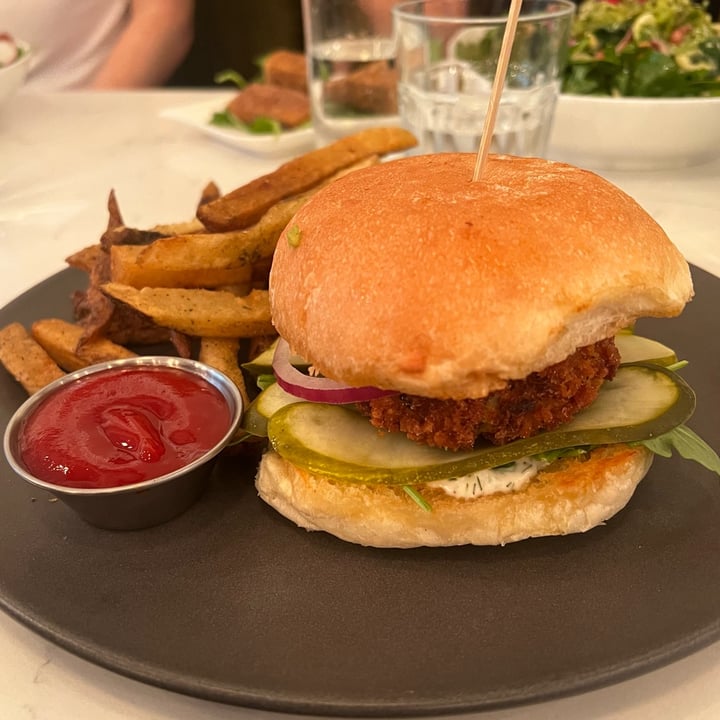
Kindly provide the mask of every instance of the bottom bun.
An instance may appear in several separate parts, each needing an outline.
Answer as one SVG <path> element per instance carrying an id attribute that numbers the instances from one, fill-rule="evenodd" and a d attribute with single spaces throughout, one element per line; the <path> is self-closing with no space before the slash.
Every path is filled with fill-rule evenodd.
<path id="1" fill-rule="evenodd" d="M 323 530 L 349 542 L 376 547 L 406 548 L 423 546 L 500 545 L 533 537 L 584 532 L 602 523 L 624 507 L 651 465 L 653 456 L 646 448 L 614 445 L 595 449 L 584 459 L 568 459 L 557 461 L 542 471 L 521 491 L 489 495 L 474 499 L 458 499 L 430 486 L 418 486 L 419 493 L 433 506 L 431 511 L 422 510 L 399 486 L 357 484 L 337 481 L 311 473 L 293 465 L 274 452 L 268 452 L 262 458 L 256 479 L 256 486 L 261 498 L 294 523 L 308 530 Z"/>

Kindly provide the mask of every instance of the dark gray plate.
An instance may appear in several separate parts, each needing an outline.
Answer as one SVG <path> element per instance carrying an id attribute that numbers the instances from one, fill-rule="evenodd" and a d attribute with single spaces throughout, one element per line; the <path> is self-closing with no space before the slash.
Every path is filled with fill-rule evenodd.
<path id="1" fill-rule="evenodd" d="M 720 638 L 720 479 L 691 462 L 658 459 L 628 507 L 606 525 L 583 535 L 528 541 L 504 547 L 385 551 L 366 549 L 297 529 L 258 501 L 252 485 L 253 458 L 226 458 L 201 502 L 177 520 L 145 532 L 117 533 L 94 529 L 14 476 L 3 459 L 0 468 L 0 602 L 6 611 L 45 637 L 91 661 L 131 677 L 175 691 L 222 702 L 280 711 L 340 715 L 416 715 L 497 708 L 581 692 L 628 678 L 670 662 Z M 640 328 L 671 345 L 691 363 L 683 373 L 699 393 L 699 408 L 691 424 L 717 449 L 720 441 L 716 411 L 720 403 L 719 280 L 695 270 L 697 296 L 680 319 L 646 322 Z M 68 294 L 83 282 L 82 275 L 66 270 L 37 286 L 0 312 L 0 325 L 69 312 Z M 25 396 L 10 377 L 0 369 L 0 428 Z"/>

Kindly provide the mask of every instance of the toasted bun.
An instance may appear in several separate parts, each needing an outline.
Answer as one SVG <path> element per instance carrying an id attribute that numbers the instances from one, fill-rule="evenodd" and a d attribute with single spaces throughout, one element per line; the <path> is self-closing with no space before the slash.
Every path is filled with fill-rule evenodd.
<path id="1" fill-rule="evenodd" d="M 419 486 L 420 493 L 432 503 L 432 512 L 424 511 L 398 487 L 379 485 L 370 486 L 334 481 L 297 468 L 274 452 L 265 453 L 255 481 L 259 494 L 270 505 L 299 526 L 311 530 L 324 530 L 344 540 L 368 546 L 403 548 L 422 546 L 499 545 L 534 537 L 583 532 L 602 523 L 623 508 L 650 467 L 653 455 L 644 448 L 618 445 L 596 449 L 586 461 L 566 460 L 556 463 L 540 473 L 524 490 L 505 494 L 499 493 L 471 500 L 457 499 L 438 490 L 428 491 L 427 486 Z"/>
<path id="2" fill-rule="evenodd" d="M 352 385 L 371 385 L 432 397 L 451 398 L 482 397 L 507 383 L 562 360 L 579 347 L 604 339 L 643 316 L 675 316 L 693 294 L 688 265 L 661 229 L 635 201 L 600 176 L 568 165 L 535 159 L 491 155 L 481 181 L 471 182 L 475 155 L 441 154 L 402 159 L 351 173 L 318 192 L 297 214 L 278 243 L 270 278 L 273 320 L 280 334 L 324 375 Z"/>

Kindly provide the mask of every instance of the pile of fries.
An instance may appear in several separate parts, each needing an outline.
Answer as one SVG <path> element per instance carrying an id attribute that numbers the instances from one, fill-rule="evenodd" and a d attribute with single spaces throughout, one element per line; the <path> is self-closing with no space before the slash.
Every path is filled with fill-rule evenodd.
<path id="1" fill-rule="evenodd" d="M 267 288 L 268 274 L 277 240 L 298 209 L 320 188 L 352 170 L 375 163 L 385 154 L 406 150 L 416 144 L 414 136 L 398 127 L 366 130 L 291 160 L 272 172 L 223 195 L 212 183 L 203 192 L 193 220 L 145 229 L 129 228 L 124 224 L 114 193 L 110 192 L 108 227 L 98 242 L 67 258 L 68 265 L 87 271 L 89 285 L 72 297 L 75 323 L 53 318 L 38 319 L 29 329 L 17 322 L 0 329 L 0 361 L 30 395 L 64 374 L 95 363 L 132 356 L 162 342 L 179 356 L 194 357 L 226 373 L 237 385 L 245 400 L 249 399 L 240 365 L 264 349 L 274 338 Z"/>

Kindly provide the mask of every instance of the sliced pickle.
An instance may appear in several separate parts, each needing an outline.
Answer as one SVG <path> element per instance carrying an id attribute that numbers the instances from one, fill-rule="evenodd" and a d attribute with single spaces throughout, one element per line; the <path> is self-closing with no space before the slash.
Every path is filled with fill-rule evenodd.
<path id="1" fill-rule="evenodd" d="M 639 441 L 660 435 L 685 422 L 692 414 L 695 404 L 694 391 L 676 374 L 659 366 L 639 363 L 622 365 L 613 381 L 605 383 L 596 401 L 561 428 L 501 446 L 484 445 L 469 451 L 447 451 L 417 444 L 402 434 L 377 431 L 366 418 L 350 407 L 301 402 L 281 407 L 268 422 L 268 436 L 274 449 L 291 462 L 312 472 L 348 482 L 398 484 L 413 484 L 462 476 L 478 470 L 500 466 L 521 458 L 563 448 Z"/>
<path id="2" fill-rule="evenodd" d="M 277 342 L 276 339 L 270 346 L 259 355 L 247 362 L 242 364 L 242 368 L 255 377 L 262 375 L 267 375 L 272 373 L 272 362 Z M 307 370 L 309 363 L 297 355 L 293 355 L 290 360 L 292 364 L 302 370 Z"/>
<path id="3" fill-rule="evenodd" d="M 620 332 L 615 337 L 615 344 L 620 354 L 622 363 L 649 362 L 664 366 L 668 366 L 678 361 L 675 352 L 670 348 L 655 340 L 643 336 L 635 335 L 629 332 Z"/>
<path id="4" fill-rule="evenodd" d="M 270 417 L 281 408 L 286 405 L 301 402 L 301 399 L 284 391 L 277 383 L 273 383 L 256 397 L 249 406 L 243 417 L 242 428 L 249 433 L 261 437 L 267 437 L 267 424 Z"/>

